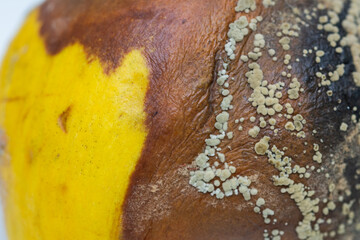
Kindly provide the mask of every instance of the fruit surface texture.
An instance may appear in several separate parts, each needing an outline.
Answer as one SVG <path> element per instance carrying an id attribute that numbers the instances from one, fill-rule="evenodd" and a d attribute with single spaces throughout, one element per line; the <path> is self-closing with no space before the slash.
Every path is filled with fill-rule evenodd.
<path id="1" fill-rule="evenodd" d="M 360 239 L 360 119 L 360 0 L 233 0 L 47 0 L 29 14 L 3 60 L 0 73 L 0 177 L 9 240 L 224 240 Z"/>

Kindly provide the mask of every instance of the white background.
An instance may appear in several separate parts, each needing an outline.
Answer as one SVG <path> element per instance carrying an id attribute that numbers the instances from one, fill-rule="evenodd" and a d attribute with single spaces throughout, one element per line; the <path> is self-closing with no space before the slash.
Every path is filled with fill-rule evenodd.
<path id="1" fill-rule="evenodd" d="M 0 56 L 1 62 L 8 46 L 8 45 L 18 30 L 28 12 L 35 6 L 39 4 L 43 0 L 0 0 Z M 7 240 L 6 236 L 2 211 L 1 207 L 0 216 L 0 240 Z"/>

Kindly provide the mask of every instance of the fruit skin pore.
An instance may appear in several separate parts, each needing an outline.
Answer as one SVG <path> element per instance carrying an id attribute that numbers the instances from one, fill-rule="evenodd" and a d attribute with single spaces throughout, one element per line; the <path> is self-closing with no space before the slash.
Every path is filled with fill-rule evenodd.
<path id="1" fill-rule="evenodd" d="M 117 239 L 121 236 L 122 206 L 131 175 L 140 156 L 147 133 L 145 125 L 144 99 L 148 85 L 149 70 L 141 49 L 133 49 L 126 54 L 117 68 L 110 73 L 105 73 L 98 59 L 89 60 L 82 45 L 76 43 L 65 48 L 55 56 L 48 55 L 39 32 L 38 11 L 33 11 L 11 45 L 2 65 L 0 79 L 0 127 L 6 140 L 0 166 L 2 185 L 2 191 L 8 235 L 10 240 L 105 239 Z"/>

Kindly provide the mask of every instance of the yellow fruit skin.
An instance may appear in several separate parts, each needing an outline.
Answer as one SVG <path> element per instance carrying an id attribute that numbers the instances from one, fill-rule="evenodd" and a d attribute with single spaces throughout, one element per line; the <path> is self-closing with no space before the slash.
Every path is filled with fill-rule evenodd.
<path id="1" fill-rule="evenodd" d="M 102 65 L 96 57 L 90 63 L 81 45 L 75 44 L 66 48 L 57 55 L 51 56 L 46 53 L 45 46 L 39 34 L 38 11 L 33 11 L 11 45 L 2 65 L 0 80 L 0 128 L 4 131 L 7 141 L 0 168 L 3 188 L 3 197 L 9 240 L 30 240 L 34 239 L 51 240 L 68 240 L 117 239 L 121 238 L 121 208 L 131 176 L 141 152 L 147 134 L 145 124 L 144 100 L 148 84 L 149 70 L 140 49 L 133 50 L 124 57 L 119 67 L 110 74 L 105 74 Z"/>

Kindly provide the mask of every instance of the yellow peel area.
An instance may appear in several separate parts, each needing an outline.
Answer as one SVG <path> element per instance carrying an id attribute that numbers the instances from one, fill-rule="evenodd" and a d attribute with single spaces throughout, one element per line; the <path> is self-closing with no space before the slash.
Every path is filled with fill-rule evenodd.
<path id="1" fill-rule="evenodd" d="M 3 63 L 0 75 L 0 128 L 6 133 L 7 145 L 1 163 L 1 175 L 5 191 L 3 195 L 8 234 L 11 240 L 64 240 L 119 239 L 121 232 L 121 208 L 131 175 L 140 156 L 146 136 L 144 102 L 148 82 L 149 70 L 140 50 L 133 50 L 124 57 L 120 66 L 110 75 L 104 74 L 103 68 L 97 59 L 89 62 L 81 45 L 77 44 L 68 47 L 55 56 L 48 55 L 39 33 L 39 25 L 36 11 L 29 15 L 28 19 L 11 45 Z"/>

